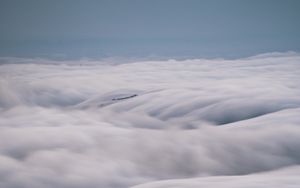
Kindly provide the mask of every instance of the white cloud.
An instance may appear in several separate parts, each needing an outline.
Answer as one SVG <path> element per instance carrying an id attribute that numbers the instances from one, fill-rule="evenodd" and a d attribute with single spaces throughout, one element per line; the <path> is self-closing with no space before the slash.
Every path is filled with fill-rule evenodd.
<path id="1" fill-rule="evenodd" d="M 236 188 L 263 188 L 267 187 L 280 188 L 284 187 L 287 188 L 294 188 L 299 186 L 299 179 L 298 175 L 300 171 L 300 166 L 294 166 L 296 167 L 291 167 L 284 169 L 279 170 L 274 172 L 260 173 L 244 176 L 218 176 L 199 178 L 191 179 L 169 180 L 159 182 L 155 182 L 138 186 L 134 186 L 134 188 L 164 188 L 175 187 L 194 188 L 205 187 L 209 188 L 213 187 Z"/>
<path id="2" fill-rule="evenodd" d="M 199 178 L 141 185 L 142 187 L 173 186 L 189 187 L 198 186 L 217 187 L 222 181 L 226 187 L 232 187 L 235 181 L 249 187 L 259 187 L 261 182 L 265 180 L 273 187 L 288 186 L 289 181 L 300 184 L 294 177 L 299 171 L 297 166 L 300 162 L 300 96 L 300 56 L 294 53 L 258 56 L 254 58 L 231 60 L 190 60 L 148 61 L 120 64 L 83 61 L 50 63 L 45 60 L 18 60 L 25 63 L 3 63 L 0 68 L 0 187 L 8 188 L 13 187 L 105 187 L 109 188 L 134 186 L 139 184 L 168 179 Z M 278 173 L 272 171 L 285 167 L 292 167 L 280 180 Z"/>

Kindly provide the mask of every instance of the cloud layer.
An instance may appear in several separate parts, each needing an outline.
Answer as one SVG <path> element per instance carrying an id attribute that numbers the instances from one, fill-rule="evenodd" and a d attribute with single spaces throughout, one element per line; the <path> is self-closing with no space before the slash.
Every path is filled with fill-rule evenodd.
<path id="1" fill-rule="evenodd" d="M 148 183 L 140 187 L 216 187 L 221 183 L 228 187 L 239 182 L 238 186 L 262 187 L 261 182 L 269 182 L 272 187 L 281 187 L 300 184 L 295 175 L 299 174 L 300 154 L 300 56 L 294 53 L 282 54 L 277 53 L 236 60 L 209 60 L 201 59 L 178 61 L 174 60 L 160 61 L 141 61 L 122 64 L 101 62 L 81 61 L 68 62 L 37 59 L 30 60 L 24 59 L 6 58 L 0 67 L 0 187 L 8 188 L 17 187 L 27 188 L 74 187 L 83 188 L 93 187 L 122 188 Z M 157 180 L 197 178 L 191 179 L 152 183 Z"/>

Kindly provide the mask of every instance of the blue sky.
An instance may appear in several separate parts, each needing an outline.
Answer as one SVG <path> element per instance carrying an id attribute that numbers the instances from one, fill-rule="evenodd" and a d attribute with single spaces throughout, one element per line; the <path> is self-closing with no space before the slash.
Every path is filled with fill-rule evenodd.
<path id="1" fill-rule="evenodd" d="M 120 56 L 125 57 L 215 57 L 234 58 L 269 52 L 300 51 L 300 1 L 293 0 L 181 0 L 86 0 L 0 0 L 0 56 L 41 57 L 79 58 L 84 57 L 96 58 Z"/>

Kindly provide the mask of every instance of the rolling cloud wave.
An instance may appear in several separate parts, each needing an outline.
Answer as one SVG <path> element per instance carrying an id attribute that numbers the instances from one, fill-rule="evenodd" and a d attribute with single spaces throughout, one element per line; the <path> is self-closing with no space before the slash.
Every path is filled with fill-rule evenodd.
<path id="1" fill-rule="evenodd" d="M 213 60 L 200 59 L 179 61 L 174 60 L 158 61 L 141 61 L 125 64 L 84 61 L 65 62 L 61 61 L 14 59 L 5 59 L 0 68 L 0 187 L 8 188 L 17 187 L 33 188 L 38 187 L 105 187 L 110 188 L 135 186 L 140 187 L 171 187 L 175 185 L 182 187 L 215 187 L 221 184 L 231 188 L 236 180 L 243 184 L 250 181 L 252 187 L 261 187 L 261 181 L 273 187 L 300 185 L 300 181 L 295 176 L 299 174 L 300 154 L 300 56 L 295 53 L 262 55 L 244 59 L 228 60 L 217 59 Z"/>

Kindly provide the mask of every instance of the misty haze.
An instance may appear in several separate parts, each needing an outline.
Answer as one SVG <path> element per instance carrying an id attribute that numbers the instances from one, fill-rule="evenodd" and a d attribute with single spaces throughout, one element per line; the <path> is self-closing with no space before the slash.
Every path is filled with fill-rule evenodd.
<path id="1" fill-rule="evenodd" d="M 297 0 L 211 1 L 184 0 L 148 1 L 124 0 L 74 1 L 2 0 L 0 4 L 0 188 L 218 188 L 300 188 L 300 4 Z"/>

